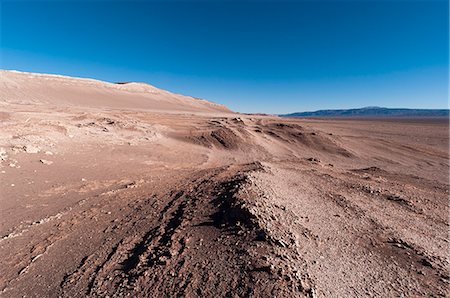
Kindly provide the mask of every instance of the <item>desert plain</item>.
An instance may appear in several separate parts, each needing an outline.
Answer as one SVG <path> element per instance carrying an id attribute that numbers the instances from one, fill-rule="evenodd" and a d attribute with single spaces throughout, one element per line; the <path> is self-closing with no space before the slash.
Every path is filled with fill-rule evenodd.
<path id="1" fill-rule="evenodd" d="M 404 119 L 305 119 L 236 113 L 223 106 L 199 99 L 175 94 L 141 83 L 109 83 L 87 79 L 9 71 L 0 71 L 0 297 L 395 297 L 449 297 L 449 124 L 446 118 Z"/>

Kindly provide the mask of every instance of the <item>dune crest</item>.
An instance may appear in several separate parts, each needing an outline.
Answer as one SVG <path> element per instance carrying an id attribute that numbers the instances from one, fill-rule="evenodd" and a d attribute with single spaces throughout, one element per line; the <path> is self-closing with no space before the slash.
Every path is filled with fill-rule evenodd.
<path id="1" fill-rule="evenodd" d="M 5 70 L 0 70 L 0 84 L 1 88 L 0 101 L 15 104 L 22 104 L 66 106 L 72 106 L 121 109 L 175 112 L 210 113 L 231 113 L 229 109 L 222 105 L 188 96 L 172 93 L 145 83 L 136 82 L 118 83 L 112 83 L 91 79 L 70 77 L 58 75 L 33 73 Z"/>

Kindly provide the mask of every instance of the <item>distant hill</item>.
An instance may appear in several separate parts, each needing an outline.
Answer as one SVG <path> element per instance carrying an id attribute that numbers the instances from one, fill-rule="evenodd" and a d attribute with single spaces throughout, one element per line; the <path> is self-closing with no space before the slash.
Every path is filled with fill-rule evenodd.
<path id="1" fill-rule="evenodd" d="M 373 107 L 365 107 L 363 108 L 349 109 L 327 110 L 321 110 L 310 112 L 300 112 L 288 114 L 281 115 L 279 116 L 286 117 L 449 117 L 449 109 L 417 109 L 395 108 Z"/>
<path id="2" fill-rule="evenodd" d="M 205 100 L 173 93 L 145 83 L 135 82 L 122 82 L 112 83 L 91 79 L 79 78 L 57 75 L 23 72 L 7 70 L 0 70 L 0 105 L 9 104 L 34 105 L 50 105 L 67 107 L 71 106 L 113 109 L 122 109 L 185 113 L 233 113 L 229 109 L 222 105 Z"/>

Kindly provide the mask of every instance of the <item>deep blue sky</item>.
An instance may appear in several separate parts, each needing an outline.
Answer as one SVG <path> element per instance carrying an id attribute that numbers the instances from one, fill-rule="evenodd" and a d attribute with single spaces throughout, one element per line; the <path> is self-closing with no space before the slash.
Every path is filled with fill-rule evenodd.
<path id="1" fill-rule="evenodd" d="M 292 112 L 325 108 L 344 108 L 370 106 L 444 108 L 448 106 L 449 18 L 448 0 L 409 1 L 405 0 L 387 1 L 364 0 L 354 1 L 200 1 L 15 1 L 1 0 L 1 68 L 95 78 L 108 81 L 143 81 L 174 92 L 200 97 L 225 104 L 236 111 L 277 113 Z"/>

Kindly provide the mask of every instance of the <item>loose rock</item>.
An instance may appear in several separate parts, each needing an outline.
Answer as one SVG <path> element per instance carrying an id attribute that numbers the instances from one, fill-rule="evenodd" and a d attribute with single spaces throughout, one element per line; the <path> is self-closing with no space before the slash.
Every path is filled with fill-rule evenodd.
<path id="1" fill-rule="evenodd" d="M 53 161 L 43 160 L 45 159 L 40 159 L 40 162 L 45 165 L 49 165 L 53 164 Z"/>
<path id="2" fill-rule="evenodd" d="M 23 147 L 24 151 L 27 153 L 36 154 L 34 153 L 39 153 L 41 149 L 39 147 L 31 145 L 27 145 Z"/>

